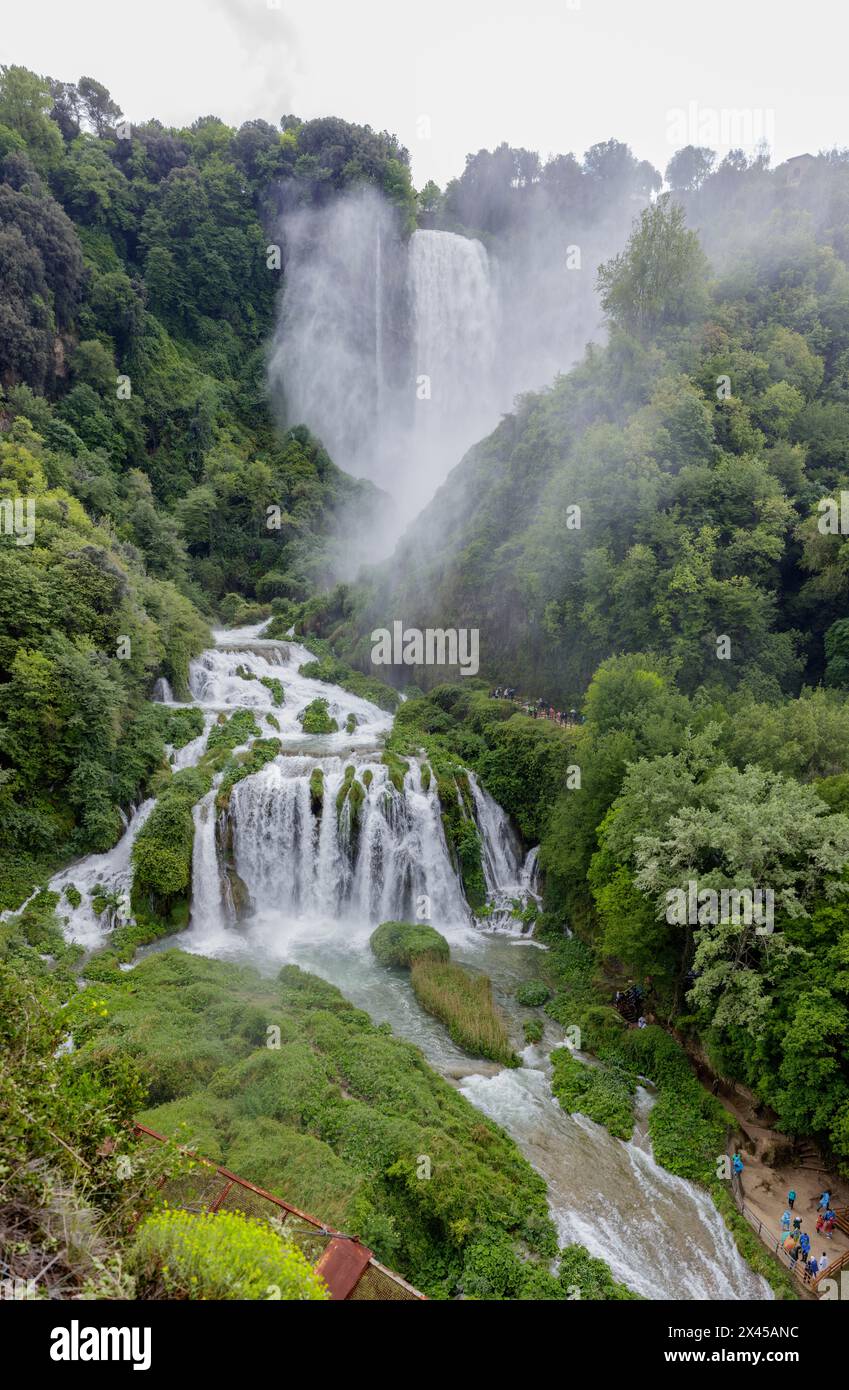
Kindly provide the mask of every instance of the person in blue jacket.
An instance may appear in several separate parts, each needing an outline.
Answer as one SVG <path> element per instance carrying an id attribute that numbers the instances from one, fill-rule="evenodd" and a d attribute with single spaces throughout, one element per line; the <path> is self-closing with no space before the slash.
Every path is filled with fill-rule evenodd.
<path id="1" fill-rule="evenodd" d="M 738 1175 L 743 1171 L 744 1164 L 740 1154 L 736 1153 L 733 1158 L 732 1165 L 734 1173 Z"/>
<path id="2" fill-rule="evenodd" d="M 800 1237 L 800 1246 L 803 1262 L 807 1263 L 810 1252 L 811 1241 L 809 1233 L 803 1232 Z"/>
<path id="3" fill-rule="evenodd" d="M 781 1227 L 783 1232 L 786 1233 L 790 1230 L 791 1215 L 789 1210 L 785 1210 L 781 1219 Z"/>

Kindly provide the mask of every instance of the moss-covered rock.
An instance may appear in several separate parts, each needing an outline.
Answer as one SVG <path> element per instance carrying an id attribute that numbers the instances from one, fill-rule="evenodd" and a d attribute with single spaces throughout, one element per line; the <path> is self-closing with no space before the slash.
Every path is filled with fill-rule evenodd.
<path id="1" fill-rule="evenodd" d="M 324 790 L 324 774 L 321 767 L 315 767 L 311 773 L 309 786 L 311 807 L 312 814 L 317 817 L 321 816 L 323 804 Z"/>
<path id="2" fill-rule="evenodd" d="M 319 735 L 334 733 L 338 731 L 337 722 L 329 715 L 328 701 L 321 697 L 317 697 L 303 710 L 299 712 L 298 717 L 305 733 Z"/>
<path id="3" fill-rule="evenodd" d="M 269 690 L 272 695 L 275 706 L 282 706 L 285 701 L 285 692 L 283 684 L 278 678 L 266 676 L 260 677 L 260 683 Z"/>
<path id="4" fill-rule="evenodd" d="M 547 1002 L 550 996 L 550 990 L 542 981 L 530 980 L 519 985 L 516 991 L 516 998 L 518 1003 L 526 1007 L 541 1007 Z"/>
<path id="5" fill-rule="evenodd" d="M 408 770 L 408 763 L 404 758 L 388 750 L 382 754 L 382 761 L 388 770 L 388 778 L 398 793 L 403 793 L 405 777 Z"/>
<path id="6" fill-rule="evenodd" d="M 370 940 L 371 949 L 382 965 L 389 966 L 410 967 L 415 959 L 425 954 L 430 954 L 443 961 L 448 961 L 450 954 L 448 943 L 443 936 L 428 924 L 388 921 L 380 925 L 372 934 Z"/>

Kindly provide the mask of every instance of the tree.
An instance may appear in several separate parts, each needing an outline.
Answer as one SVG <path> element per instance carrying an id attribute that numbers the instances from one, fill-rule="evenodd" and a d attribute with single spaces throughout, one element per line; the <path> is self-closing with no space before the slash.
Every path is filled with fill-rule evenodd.
<path id="1" fill-rule="evenodd" d="M 673 191 L 688 191 L 697 190 L 712 171 L 716 157 L 715 153 L 708 148 L 689 145 L 675 152 L 666 169 L 665 178 Z"/>
<path id="2" fill-rule="evenodd" d="M 665 325 L 684 325 L 703 314 L 707 306 L 707 262 L 695 233 L 686 228 L 684 210 L 665 194 L 651 207 L 644 210 L 624 252 L 600 267 L 598 274 L 598 286 L 604 310 L 617 325 L 642 336 L 650 336 Z"/>
<path id="3" fill-rule="evenodd" d="M 82 76 L 76 86 L 80 105 L 92 128 L 98 136 L 103 136 L 123 114 L 121 108 L 112 98 L 107 88 L 92 78 Z"/>
<path id="4" fill-rule="evenodd" d="M 62 157 L 63 143 L 59 128 L 49 117 L 53 102 L 50 79 L 38 76 L 22 66 L 0 66 L 0 124 L 7 126 L 21 136 L 36 167 L 41 172 L 47 172 L 56 166 Z"/>

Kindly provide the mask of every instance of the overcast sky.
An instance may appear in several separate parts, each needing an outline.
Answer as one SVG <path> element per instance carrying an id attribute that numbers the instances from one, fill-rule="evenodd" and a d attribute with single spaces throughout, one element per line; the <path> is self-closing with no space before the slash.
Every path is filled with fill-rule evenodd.
<path id="1" fill-rule="evenodd" d="M 796 153 L 849 144 L 846 55 L 849 22 L 840 0 L 713 0 L 700 6 L 685 0 L 145 0 L 139 5 L 103 0 L 3 0 L 0 58 L 67 81 L 90 75 L 106 84 L 131 121 L 156 116 L 166 124 L 182 125 L 210 113 L 234 124 L 255 116 L 273 121 L 289 111 L 305 118 L 331 114 L 395 132 L 409 149 L 417 187 L 431 177 L 441 184 L 463 171 L 466 153 L 504 141 L 549 153 L 575 151 L 615 135 L 662 170 L 676 146 L 694 141 L 723 147 L 765 134 L 778 162 Z"/>

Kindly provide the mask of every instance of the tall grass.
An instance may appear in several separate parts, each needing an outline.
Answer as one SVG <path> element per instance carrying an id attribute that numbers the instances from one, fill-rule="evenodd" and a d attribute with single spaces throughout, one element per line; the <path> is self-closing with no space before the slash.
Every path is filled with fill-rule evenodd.
<path id="1" fill-rule="evenodd" d="M 426 1010 L 446 1024 L 453 1041 L 470 1053 L 512 1066 L 517 1064 L 502 1017 L 492 999 L 491 982 L 486 976 L 469 974 L 456 964 L 425 954 L 413 960 L 411 971 L 411 983 L 418 1000 Z"/>

